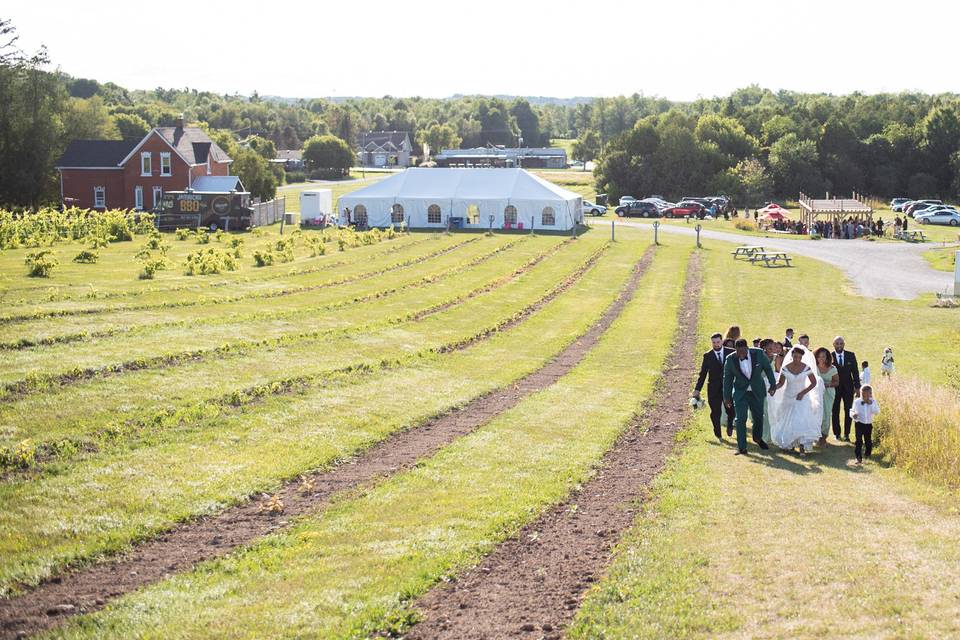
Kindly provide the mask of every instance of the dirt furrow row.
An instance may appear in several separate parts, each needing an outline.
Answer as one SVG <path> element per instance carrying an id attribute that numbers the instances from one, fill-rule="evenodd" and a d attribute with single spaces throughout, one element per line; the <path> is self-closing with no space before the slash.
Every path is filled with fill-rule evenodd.
<path id="1" fill-rule="evenodd" d="M 627 284 L 594 325 L 541 368 L 513 383 L 393 436 L 332 468 L 318 471 L 283 485 L 276 495 L 284 505 L 283 516 L 272 516 L 263 508 L 264 502 L 255 497 L 218 514 L 185 523 L 157 537 L 137 545 L 127 554 L 60 575 L 20 595 L 0 601 L 0 638 L 14 638 L 54 627 L 68 617 L 102 608 L 108 601 L 174 573 L 186 570 L 200 562 L 218 557 L 287 525 L 290 519 L 322 508 L 338 492 L 365 485 L 408 468 L 458 438 L 471 432 L 533 393 L 545 388 L 567 373 L 581 360 L 618 316 L 635 291 L 654 254 L 651 247 L 638 262 Z M 570 277 L 534 306 L 540 308 L 580 279 Z M 580 277 L 598 260 L 603 251 L 599 251 L 578 271 Z M 531 307 L 527 312 L 505 321 L 502 330 L 537 310 Z M 465 348 L 473 342 L 465 341 L 457 348 Z"/>
<path id="2" fill-rule="evenodd" d="M 675 435 L 689 415 L 687 399 L 693 374 L 701 277 L 699 255 L 694 255 L 688 268 L 674 342 L 661 379 L 653 395 L 605 457 L 597 472 L 577 493 L 522 529 L 518 536 L 502 544 L 480 564 L 452 583 L 438 586 L 420 599 L 416 606 L 425 619 L 404 636 L 408 639 L 489 640 L 503 638 L 558 639 L 573 617 L 587 588 L 598 579 L 611 559 L 613 546 L 633 523 L 645 488 L 662 467 L 674 444 Z"/>

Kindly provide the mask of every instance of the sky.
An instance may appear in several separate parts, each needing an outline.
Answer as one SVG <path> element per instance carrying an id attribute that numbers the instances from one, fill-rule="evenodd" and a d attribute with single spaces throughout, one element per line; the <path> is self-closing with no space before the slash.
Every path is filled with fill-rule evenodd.
<path id="1" fill-rule="evenodd" d="M 186 87 L 217 92 L 311 98 L 330 96 L 407 96 L 446 97 L 457 93 L 567 97 L 641 94 L 683 100 L 722 95 L 753 83 L 772 89 L 835 93 L 917 90 L 931 93 L 960 91 L 954 28 L 960 21 L 960 3 L 951 0 L 899 2 L 738 0 L 693 1 L 523 0 L 440 1 L 418 0 L 315 2 L 127 1 L 50 2 L 43 0 L 4 0 L 0 17 L 12 19 L 26 51 L 46 44 L 54 64 L 73 76 L 112 81 L 127 88 Z"/>

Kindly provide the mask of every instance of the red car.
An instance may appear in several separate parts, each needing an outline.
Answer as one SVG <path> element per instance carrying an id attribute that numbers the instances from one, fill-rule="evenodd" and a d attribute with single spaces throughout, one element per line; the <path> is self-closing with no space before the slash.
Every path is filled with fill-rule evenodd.
<path id="1" fill-rule="evenodd" d="M 705 207 L 700 203 L 692 201 L 683 201 L 663 210 L 664 217 L 673 218 L 677 218 L 700 217 L 705 211 Z"/>

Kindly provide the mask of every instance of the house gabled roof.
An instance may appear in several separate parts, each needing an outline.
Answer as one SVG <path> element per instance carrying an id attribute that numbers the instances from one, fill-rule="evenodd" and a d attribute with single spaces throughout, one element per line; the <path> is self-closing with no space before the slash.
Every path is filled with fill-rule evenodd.
<path id="1" fill-rule="evenodd" d="M 302 160 L 302 150 L 278 150 L 275 160 Z"/>
<path id="2" fill-rule="evenodd" d="M 198 127 L 159 127 L 155 129 L 184 159 L 189 164 L 202 164 L 207 162 L 208 156 L 212 162 L 227 163 L 232 162 L 231 158 L 210 138 L 204 130 Z"/>
<path id="3" fill-rule="evenodd" d="M 120 163 L 130 152 L 137 143 L 131 140 L 122 141 L 112 140 L 73 140 L 68 145 L 64 153 L 56 162 L 56 168 L 119 168 Z"/>
<path id="4" fill-rule="evenodd" d="M 384 147 L 388 144 L 391 144 L 398 149 L 402 147 L 405 141 L 409 140 L 409 132 L 405 131 L 378 131 L 374 132 L 366 132 L 360 134 L 360 147 L 366 149 L 371 143 L 379 147 Z"/>

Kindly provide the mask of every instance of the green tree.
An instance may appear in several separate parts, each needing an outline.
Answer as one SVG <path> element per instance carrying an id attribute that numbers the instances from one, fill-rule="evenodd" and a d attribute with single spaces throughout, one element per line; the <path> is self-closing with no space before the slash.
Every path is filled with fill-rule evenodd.
<path id="1" fill-rule="evenodd" d="M 261 137 L 257 135 L 252 135 L 247 140 L 247 145 L 265 159 L 269 161 L 277 157 L 277 151 L 276 146 L 273 141 Z"/>
<path id="2" fill-rule="evenodd" d="M 53 164 L 64 148 L 62 114 L 67 95 L 62 83 L 57 76 L 44 70 L 49 63 L 45 48 L 30 56 L 17 47 L 16 31 L 9 21 L 0 21 L 0 123 L 0 203 L 34 206 L 53 201 L 57 192 Z"/>
<path id="3" fill-rule="evenodd" d="M 521 136 L 522 136 L 524 146 L 531 147 L 547 146 L 550 142 L 545 137 L 541 129 L 539 117 L 527 100 L 519 98 L 514 101 L 509 110 L 509 114 L 514 120 Z"/>
<path id="4" fill-rule="evenodd" d="M 313 170 L 326 170 L 336 172 L 343 176 L 348 174 L 356 159 L 354 153 L 350 147 L 344 140 L 332 135 L 313 136 L 304 143 L 303 157 L 308 167 Z"/>
<path id="5" fill-rule="evenodd" d="M 149 124 L 141 117 L 135 114 L 121 113 L 117 113 L 113 115 L 113 120 L 118 130 L 120 137 L 125 140 L 139 140 L 145 137 L 150 130 Z"/>
<path id="6" fill-rule="evenodd" d="M 462 140 L 455 129 L 450 124 L 440 124 L 435 122 L 427 128 L 420 130 L 417 136 L 417 142 L 421 145 L 427 145 L 432 152 L 438 152 L 444 149 L 453 149 L 458 148 Z"/>
<path id="7" fill-rule="evenodd" d="M 95 95 L 90 98 L 70 98 L 62 117 L 66 136 L 68 140 L 81 139 L 120 139 L 120 132 L 103 100 L 100 96 Z"/>
<path id="8" fill-rule="evenodd" d="M 596 159 L 600 153 L 600 138 L 596 131 L 592 130 L 585 130 L 574 142 L 572 146 L 572 153 L 573 159 L 581 161 L 585 163 Z"/>
<path id="9" fill-rule="evenodd" d="M 694 133 L 697 140 L 701 143 L 711 143 L 715 144 L 720 153 L 726 156 L 727 162 L 732 165 L 745 158 L 753 156 L 757 150 L 757 141 L 747 133 L 742 124 L 735 119 L 714 114 L 705 114 L 698 119 Z"/>
<path id="10" fill-rule="evenodd" d="M 278 181 L 272 170 L 269 163 L 254 150 L 247 148 L 240 148 L 233 157 L 232 172 L 239 177 L 246 188 L 252 195 L 263 200 L 269 200 L 275 197 Z"/>
<path id="11" fill-rule="evenodd" d="M 769 163 L 776 191 L 779 195 L 796 197 L 801 190 L 811 196 L 817 196 L 825 192 L 827 187 L 819 168 L 819 156 L 815 143 L 810 140 L 801 140 L 792 132 L 777 140 L 770 148 Z"/>

